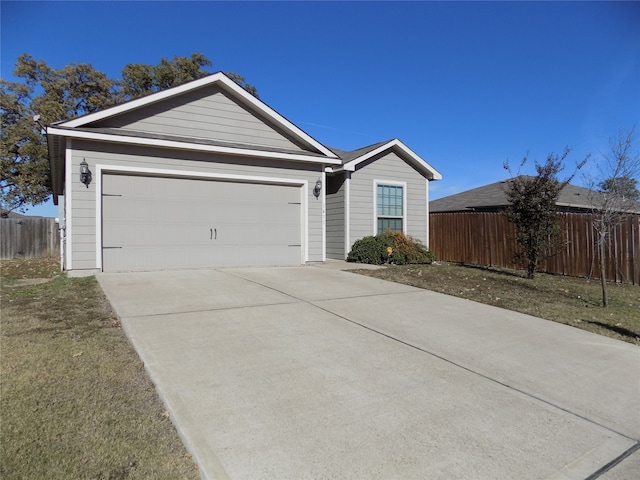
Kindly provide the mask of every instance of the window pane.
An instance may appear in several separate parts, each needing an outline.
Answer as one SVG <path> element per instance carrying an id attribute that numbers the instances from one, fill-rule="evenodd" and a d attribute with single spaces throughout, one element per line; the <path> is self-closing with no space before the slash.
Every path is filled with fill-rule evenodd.
<path id="1" fill-rule="evenodd" d="M 377 185 L 377 214 L 380 215 L 403 216 L 403 186 Z"/>
<path id="2" fill-rule="evenodd" d="M 378 234 L 383 233 L 388 229 L 394 232 L 402 232 L 402 218 L 384 218 L 378 217 Z"/>

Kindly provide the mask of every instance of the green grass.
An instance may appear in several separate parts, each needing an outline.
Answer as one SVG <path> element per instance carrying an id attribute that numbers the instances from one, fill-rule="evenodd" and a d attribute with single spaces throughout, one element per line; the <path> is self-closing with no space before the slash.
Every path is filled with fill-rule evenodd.
<path id="1" fill-rule="evenodd" d="M 197 468 L 186 451 L 138 357 L 128 341 L 101 290 L 94 278 L 68 278 L 60 275 L 54 261 L 19 260 L 1 263 L 2 281 L 0 330 L 1 365 L 0 430 L 0 477 L 4 479 L 199 479 Z M 51 282 L 38 285 L 17 286 L 14 282 L 30 275 L 55 277 Z"/>
<path id="2" fill-rule="evenodd" d="M 520 312 L 566 324 L 596 333 L 640 345 L 640 286 L 627 284 L 608 284 L 609 304 L 607 308 L 600 307 L 602 295 L 600 281 L 569 277 L 539 274 L 532 280 L 526 279 L 523 272 L 501 269 L 466 266 L 439 262 L 431 265 L 390 266 L 377 270 L 358 270 L 358 273 L 418 287 Z"/>

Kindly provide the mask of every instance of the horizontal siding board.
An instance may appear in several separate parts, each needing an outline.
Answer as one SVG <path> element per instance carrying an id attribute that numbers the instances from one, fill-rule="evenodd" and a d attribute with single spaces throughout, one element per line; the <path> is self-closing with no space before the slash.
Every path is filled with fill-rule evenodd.
<path id="1" fill-rule="evenodd" d="M 374 197 L 373 180 L 405 182 L 407 186 L 406 197 L 406 218 L 407 234 L 427 244 L 427 192 L 426 180 L 424 176 L 401 158 L 394 152 L 387 152 L 362 164 L 352 174 L 350 189 L 350 235 L 351 245 L 356 240 L 365 236 L 375 234 L 374 227 Z"/>
<path id="2" fill-rule="evenodd" d="M 217 86 L 210 86 L 196 91 L 188 92 L 178 97 L 169 98 L 155 104 L 149 105 L 127 113 L 95 123 L 95 127 L 110 127 L 149 133 L 166 134 L 212 140 L 306 151 L 298 144 L 278 129 L 237 102 Z"/>
<path id="3" fill-rule="evenodd" d="M 327 257 L 334 259 L 345 259 L 346 255 L 345 251 L 345 195 L 346 183 L 344 174 L 338 174 L 337 176 L 327 176 L 326 203 L 326 243 Z"/>

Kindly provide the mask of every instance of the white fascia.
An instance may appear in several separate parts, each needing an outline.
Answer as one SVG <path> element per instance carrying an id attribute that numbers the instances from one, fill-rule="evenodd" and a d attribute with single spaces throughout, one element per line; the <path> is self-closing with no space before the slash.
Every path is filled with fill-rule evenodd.
<path id="1" fill-rule="evenodd" d="M 355 171 L 357 165 L 381 153 L 394 147 L 397 147 L 410 161 L 416 168 L 431 177 L 432 180 L 442 180 L 442 175 L 419 156 L 398 139 L 395 139 L 355 159 L 345 164 L 341 169 L 348 171 Z"/>
<path id="2" fill-rule="evenodd" d="M 51 135 L 57 135 L 69 138 L 78 138 L 86 140 L 90 140 L 142 146 L 147 146 L 214 153 L 245 156 L 293 161 L 300 162 L 338 165 L 342 162 L 338 159 L 330 159 L 322 157 L 291 153 L 283 153 L 249 149 L 245 148 L 236 148 L 175 141 L 118 135 L 107 134 L 95 132 L 78 131 L 49 127 L 46 132 Z"/>
<path id="3" fill-rule="evenodd" d="M 143 97 L 132 101 L 72 120 L 57 125 L 68 127 L 79 127 L 142 107 L 147 105 L 216 83 L 235 96 L 241 98 L 244 103 L 249 104 L 261 113 L 304 143 L 316 149 L 324 155 L 330 158 L 338 158 L 334 153 L 268 106 L 245 90 L 221 72 Z"/>

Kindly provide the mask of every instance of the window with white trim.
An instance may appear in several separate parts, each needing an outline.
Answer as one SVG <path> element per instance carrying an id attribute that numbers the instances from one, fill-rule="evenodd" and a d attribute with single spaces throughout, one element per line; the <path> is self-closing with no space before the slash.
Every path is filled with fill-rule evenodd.
<path id="1" fill-rule="evenodd" d="M 383 233 L 387 228 L 394 232 L 402 232 L 404 224 L 404 187 L 398 185 L 376 184 L 377 226 L 377 234 Z"/>

